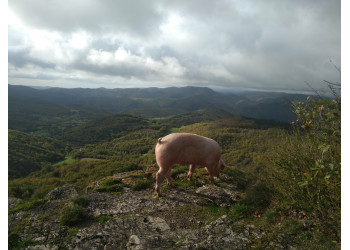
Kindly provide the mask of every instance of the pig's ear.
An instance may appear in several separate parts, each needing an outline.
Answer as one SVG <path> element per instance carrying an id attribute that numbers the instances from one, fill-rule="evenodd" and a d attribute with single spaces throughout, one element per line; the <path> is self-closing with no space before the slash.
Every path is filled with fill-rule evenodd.
<path id="1" fill-rule="evenodd" d="M 224 170 L 225 166 L 224 162 L 221 158 L 220 161 L 220 166 L 221 170 Z"/>

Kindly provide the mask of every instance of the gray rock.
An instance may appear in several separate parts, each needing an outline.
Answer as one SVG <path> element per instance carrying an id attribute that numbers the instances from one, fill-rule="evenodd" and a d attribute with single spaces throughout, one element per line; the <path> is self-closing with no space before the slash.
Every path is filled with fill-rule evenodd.
<path id="1" fill-rule="evenodd" d="M 21 200 L 21 199 L 13 197 L 9 197 L 8 200 L 8 209 L 10 210 L 14 208 L 16 206 L 17 202 Z"/>
<path id="2" fill-rule="evenodd" d="M 31 250 L 58 250 L 59 248 L 58 246 L 48 245 L 37 245 L 33 246 L 29 246 L 24 249 L 28 250 L 26 249 Z"/>
<path id="3" fill-rule="evenodd" d="M 46 197 L 49 200 L 54 200 L 58 201 L 63 200 L 73 199 L 79 196 L 77 191 L 76 190 L 73 186 L 69 184 L 65 184 L 64 186 L 60 187 L 57 188 L 48 193 Z"/>
<path id="4" fill-rule="evenodd" d="M 137 235 L 131 235 L 128 242 L 126 246 L 128 250 L 134 250 L 143 249 L 142 244 L 141 246 L 141 241 L 138 237 Z"/>
<path id="5" fill-rule="evenodd" d="M 122 194 L 116 195 L 108 193 L 91 192 L 86 195 L 90 203 L 85 209 L 91 217 L 108 216 L 109 220 L 101 223 L 96 220 L 90 220 L 74 228 L 70 228 L 60 224 L 60 218 L 63 208 L 68 206 L 78 194 L 74 187 L 68 184 L 53 190 L 47 195 L 48 202 L 41 206 L 27 210 L 9 214 L 9 231 L 17 234 L 20 241 L 29 239 L 37 246 L 29 246 L 25 249 L 58 249 L 62 247 L 75 250 L 94 249 L 109 250 L 122 249 L 247 249 L 264 234 L 261 229 L 253 225 L 245 225 L 243 221 L 234 223 L 229 217 L 225 215 L 211 222 L 199 219 L 202 217 L 194 213 L 198 207 L 210 205 L 228 206 L 240 198 L 241 193 L 234 185 L 229 183 L 208 184 L 194 190 L 193 186 L 186 188 L 171 188 L 163 191 L 163 197 L 155 198 L 153 189 L 148 189 L 135 192 L 131 190 L 125 190 Z M 293 245 L 281 239 L 276 238 L 270 248 L 288 247 Z M 13 207 L 19 199 L 9 198 L 9 207 Z"/>
<path id="6" fill-rule="evenodd" d="M 200 194 L 207 198 L 211 200 L 218 205 L 225 207 L 226 207 L 230 206 L 233 202 L 241 199 L 239 195 L 240 193 L 233 185 L 229 185 L 217 184 L 216 185 L 208 184 L 198 188 L 196 191 L 197 194 Z"/>
<path id="7" fill-rule="evenodd" d="M 149 216 L 143 220 L 145 221 L 143 222 L 150 223 L 155 230 L 159 232 L 163 232 L 171 229 L 164 219 L 157 217 L 153 217 Z"/>

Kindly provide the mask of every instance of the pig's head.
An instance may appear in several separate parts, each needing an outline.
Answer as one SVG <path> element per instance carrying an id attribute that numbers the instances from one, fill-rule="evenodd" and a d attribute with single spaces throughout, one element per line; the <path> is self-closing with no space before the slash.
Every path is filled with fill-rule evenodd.
<path id="1" fill-rule="evenodd" d="M 225 166 L 224 161 L 221 159 L 220 159 L 215 170 L 214 171 L 214 176 L 215 176 L 219 177 L 220 173 L 220 171 L 224 170 Z"/>
<path id="2" fill-rule="evenodd" d="M 223 169 L 224 171 L 225 166 L 224 162 L 221 158 L 219 162 L 221 172 Z"/>

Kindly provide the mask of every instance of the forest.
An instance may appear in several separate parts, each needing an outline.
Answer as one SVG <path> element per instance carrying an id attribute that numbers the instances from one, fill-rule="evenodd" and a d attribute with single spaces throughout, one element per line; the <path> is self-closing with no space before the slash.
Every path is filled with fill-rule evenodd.
<path id="1" fill-rule="evenodd" d="M 42 200 L 50 190 L 67 183 L 73 184 L 81 195 L 89 183 L 119 173 L 134 170 L 143 170 L 156 165 L 154 148 L 158 138 L 173 132 L 187 132 L 209 137 L 217 141 L 221 147 L 223 159 L 228 167 L 223 173 L 234 174 L 238 185 L 247 192 L 244 201 L 232 204 L 231 210 L 235 211 L 235 218 L 246 223 L 254 221 L 271 230 L 283 230 L 305 247 L 315 244 L 326 248 L 335 248 L 340 242 L 340 210 L 341 156 L 340 152 L 341 138 L 341 99 L 336 97 L 330 98 L 309 97 L 301 95 L 287 95 L 290 99 L 286 101 L 286 94 L 268 95 L 268 102 L 263 99 L 264 94 L 250 93 L 240 97 L 233 95 L 221 96 L 221 102 L 216 101 L 220 94 L 204 88 L 192 89 L 192 95 L 184 96 L 181 89 L 166 90 L 150 89 L 146 91 L 136 90 L 94 90 L 73 90 L 67 97 L 68 89 L 58 89 L 46 90 L 45 97 L 39 90 L 28 88 L 26 95 L 21 87 L 9 86 L 8 175 L 8 189 L 9 197 L 15 197 L 30 202 Z M 313 223 L 313 227 L 301 229 L 293 215 L 295 211 L 304 213 Z M 271 114 L 278 115 L 281 111 L 286 118 L 274 120 Z M 66 98 L 58 98 L 58 92 Z M 106 99 L 97 97 L 102 93 Z M 203 107 L 203 98 L 208 101 Z M 177 171 L 181 171 L 181 167 L 176 166 Z M 244 106 L 238 103 L 250 103 Z"/>

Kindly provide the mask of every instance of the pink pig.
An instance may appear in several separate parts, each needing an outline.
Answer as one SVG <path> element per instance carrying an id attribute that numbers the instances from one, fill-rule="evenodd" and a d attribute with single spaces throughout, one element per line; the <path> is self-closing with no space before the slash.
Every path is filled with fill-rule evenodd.
<path id="1" fill-rule="evenodd" d="M 207 170 L 209 174 L 210 181 L 214 184 L 214 176 L 219 176 L 220 170 L 224 170 L 225 166 L 223 161 L 221 158 L 221 151 L 217 142 L 212 139 L 194 134 L 186 133 L 173 133 L 161 138 L 159 138 L 155 149 L 156 160 L 159 167 L 159 170 L 156 175 L 156 182 L 155 191 L 158 196 L 160 195 L 160 185 L 165 176 L 169 185 L 173 186 L 170 175 L 173 164 L 187 165 L 190 164 L 190 166 L 187 178 L 190 181 L 196 165 L 204 166 Z"/>

